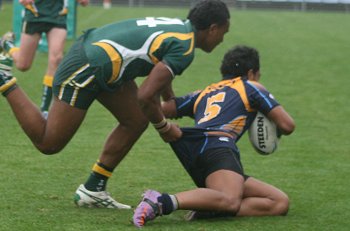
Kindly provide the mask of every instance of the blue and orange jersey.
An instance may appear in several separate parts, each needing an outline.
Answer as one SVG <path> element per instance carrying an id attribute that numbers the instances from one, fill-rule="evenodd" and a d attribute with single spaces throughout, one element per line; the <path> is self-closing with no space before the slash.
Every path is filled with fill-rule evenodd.
<path id="1" fill-rule="evenodd" d="M 206 135 L 221 136 L 228 136 L 235 144 L 249 127 L 255 118 L 257 111 L 261 111 L 265 115 L 278 105 L 279 105 L 270 92 L 268 92 L 260 83 L 239 77 L 233 79 L 225 80 L 213 84 L 200 91 L 195 92 L 175 99 L 177 107 L 177 117 L 189 116 L 195 119 L 195 129 L 205 131 Z"/>

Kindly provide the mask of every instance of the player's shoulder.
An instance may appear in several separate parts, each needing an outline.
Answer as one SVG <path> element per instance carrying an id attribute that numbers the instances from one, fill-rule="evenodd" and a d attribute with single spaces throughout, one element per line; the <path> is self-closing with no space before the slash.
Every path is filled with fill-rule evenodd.
<path id="1" fill-rule="evenodd" d="M 247 82 L 247 84 L 260 90 L 267 91 L 266 87 L 262 84 L 260 82 L 249 80 L 245 81 Z"/>

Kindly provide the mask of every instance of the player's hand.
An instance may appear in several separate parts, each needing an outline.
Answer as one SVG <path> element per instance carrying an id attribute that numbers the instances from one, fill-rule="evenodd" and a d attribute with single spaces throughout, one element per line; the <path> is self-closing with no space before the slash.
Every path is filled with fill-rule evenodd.
<path id="1" fill-rule="evenodd" d="M 170 129 L 167 131 L 163 133 L 160 133 L 161 138 L 166 142 L 172 142 L 177 140 L 182 136 L 182 132 L 180 128 L 175 124 L 169 123 L 170 125 Z"/>
<path id="2" fill-rule="evenodd" d="M 83 6 L 87 6 L 89 4 L 89 0 L 77 0 L 78 3 Z"/>
<path id="3" fill-rule="evenodd" d="M 34 2 L 34 0 L 19 0 L 19 3 L 23 5 L 24 6 L 31 4 L 35 3 Z"/>

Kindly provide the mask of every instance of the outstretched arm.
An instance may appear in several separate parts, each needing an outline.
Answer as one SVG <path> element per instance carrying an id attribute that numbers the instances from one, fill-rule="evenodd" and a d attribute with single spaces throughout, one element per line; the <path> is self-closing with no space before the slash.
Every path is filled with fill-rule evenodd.
<path id="1" fill-rule="evenodd" d="M 160 135 L 165 142 L 169 142 L 174 141 L 181 137 L 181 130 L 175 125 L 170 123 L 165 120 L 165 116 L 162 110 L 160 100 L 161 95 L 164 94 L 164 91 L 170 92 L 171 87 L 171 83 L 173 78 L 172 74 L 168 68 L 163 62 L 158 62 L 153 69 L 149 75 L 144 81 L 140 87 L 138 93 L 138 100 L 140 104 L 141 108 L 148 119 L 153 124 L 160 134 Z"/>

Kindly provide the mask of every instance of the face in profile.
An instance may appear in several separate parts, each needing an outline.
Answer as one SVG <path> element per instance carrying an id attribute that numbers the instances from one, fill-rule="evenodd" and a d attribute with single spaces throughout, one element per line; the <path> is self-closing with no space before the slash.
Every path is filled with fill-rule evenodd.
<path id="1" fill-rule="evenodd" d="M 230 24 L 230 23 L 228 20 L 227 23 L 223 25 L 212 24 L 206 31 L 206 34 L 201 47 L 202 50 L 209 53 L 210 52 L 218 45 L 222 42 L 223 42 L 224 36 L 229 30 Z"/>

